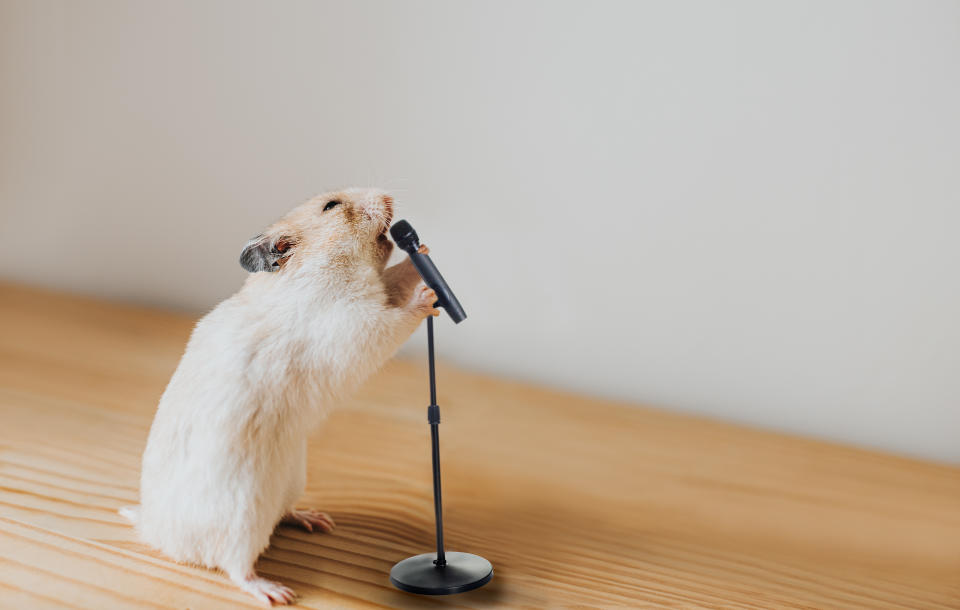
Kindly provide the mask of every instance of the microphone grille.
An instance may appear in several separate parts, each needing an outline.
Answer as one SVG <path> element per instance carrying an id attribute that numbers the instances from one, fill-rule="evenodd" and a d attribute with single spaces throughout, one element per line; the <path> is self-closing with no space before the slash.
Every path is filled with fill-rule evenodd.
<path id="1" fill-rule="evenodd" d="M 412 247 L 417 248 L 419 241 L 417 234 L 408 221 L 404 220 L 399 220 L 391 227 L 390 232 L 391 236 L 396 244 L 402 249 L 407 250 Z"/>

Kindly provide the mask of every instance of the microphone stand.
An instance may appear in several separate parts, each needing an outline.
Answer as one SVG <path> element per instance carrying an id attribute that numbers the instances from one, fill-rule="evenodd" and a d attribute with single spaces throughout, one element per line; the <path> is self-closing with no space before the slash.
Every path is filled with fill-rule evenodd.
<path id="1" fill-rule="evenodd" d="M 479 556 L 467 553 L 455 552 L 446 553 L 444 547 L 442 511 L 439 439 L 440 412 L 436 396 L 434 337 L 433 316 L 427 316 L 427 329 L 430 401 L 428 409 L 428 422 L 431 428 L 433 483 L 436 535 L 436 553 L 427 553 L 407 558 L 394 565 L 390 574 L 390 582 L 398 588 L 408 592 L 429 595 L 442 595 L 466 592 L 482 586 L 492 579 L 493 569 L 489 561 Z"/>

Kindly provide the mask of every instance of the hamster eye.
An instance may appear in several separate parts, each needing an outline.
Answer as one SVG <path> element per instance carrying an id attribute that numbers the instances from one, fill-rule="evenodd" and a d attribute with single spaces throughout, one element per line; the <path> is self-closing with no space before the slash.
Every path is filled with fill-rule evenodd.
<path id="1" fill-rule="evenodd" d="M 336 206 L 341 204 L 342 202 L 338 200 L 331 200 L 324 206 L 323 210 L 324 212 L 331 209 Z"/>

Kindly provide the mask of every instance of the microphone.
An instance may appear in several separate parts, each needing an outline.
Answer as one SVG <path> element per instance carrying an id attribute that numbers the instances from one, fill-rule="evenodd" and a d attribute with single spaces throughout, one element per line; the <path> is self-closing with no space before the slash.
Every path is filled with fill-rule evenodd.
<path id="1" fill-rule="evenodd" d="M 418 234 L 406 220 L 399 220 L 390 229 L 391 236 L 398 247 L 408 253 L 412 262 L 427 286 L 431 288 L 436 292 L 438 300 L 436 306 L 444 309 L 455 323 L 459 323 L 467 317 L 461 305 L 428 255 L 418 253 L 419 244 Z"/>

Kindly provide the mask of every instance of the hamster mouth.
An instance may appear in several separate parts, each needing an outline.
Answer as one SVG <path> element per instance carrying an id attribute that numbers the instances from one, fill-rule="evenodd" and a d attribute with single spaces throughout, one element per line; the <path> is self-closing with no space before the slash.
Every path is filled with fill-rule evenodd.
<path id="1" fill-rule="evenodd" d="M 381 225 L 376 235 L 377 240 L 387 239 L 387 233 L 390 227 L 391 222 L 392 218 L 392 210 L 388 209 L 386 213 L 385 217 L 383 217 Z"/>

